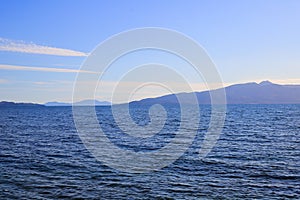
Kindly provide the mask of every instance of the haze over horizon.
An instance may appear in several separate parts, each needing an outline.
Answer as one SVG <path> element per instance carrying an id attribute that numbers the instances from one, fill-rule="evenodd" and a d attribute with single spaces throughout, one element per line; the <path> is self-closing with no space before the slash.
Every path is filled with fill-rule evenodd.
<path id="1" fill-rule="evenodd" d="M 74 82 L 82 64 L 89 54 L 99 43 L 112 36 L 126 30 L 145 27 L 157 27 L 170 29 L 178 31 L 192 38 L 204 48 L 214 62 L 223 80 L 225 86 L 240 83 L 268 81 L 279 84 L 300 84 L 300 37 L 300 15 L 299 11 L 300 2 L 295 0 L 283 1 L 211 1 L 151 1 L 147 2 L 131 1 L 127 2 L 121 1 L 106 2 L 92 1 L 87 2 L 59 1 L 47 1 L 43 2 L 29 1 L 22 2 L 14 0 L 2 3 L 4 9 L 0 14 L 1 19 L 0 52 L 0 81 L 1 101 L 45 103 L 50 101 L 71 102 Z M 129 66 L 135 66 L 145 62 L 167 60 L 166 64 L 175 68 L 180 72 L 184 71 L 189 80 L 193 91 L 202 91 L 207 89 L 203 80 L 196 77 L 187 65 L 162 53 L 149 51 L 142 53 L 137 53 L 117 62 L 110 68 L 109 75 L 105 77 L 102 83 L 107 92 L 97 92 L 96 100 L 110 101 L 109 96 L 110 91 L 114 88 L 122 72 L 127 70 Z M 167 94 L 166 90 L 151 87 L 139 92 L 134 98 L 139 99 Z M 124 96 L 128 88 L 133 87 L 136 80 L 132 80 L 122 84 Z M 183 92 L 180 83 L 171 83 L 177 84 L 178 92 Z M 94 73 L 88 70 L 81 73 Z"/>
<path id="2" fill-rule="evenodd" d="M 224 103 L 229 104 L 300 104 L 300 84 L 277 84 L 266 80 L 259 82 L 253 82 L 234 84 L 224 87 L 227 101 Z M 52 106 L 72 106 L 75 102 L 75 105 L 84 106 L 90 106 L 94 105 L 99 106 L 112 105 L 132 103 L 138 103 L 145 104 L 145 102 L 155 104 L 168 103 L 173 104 L 175 100 L 174 97 L 186 96 L 184 98 L 185 103 L 190 104 L 190 99 L 189 95 L 194 92 L 198 97 L 198 104 L 210 104 L 210 99 L 209 97 L 211 92 L 217 91 L 222 88 L 217 88 L 213 90 L 194 91 L 190 92 L 172 93 L 162 94 L 164 95 L 153 96 L 137 99 L 133 99 L 129 101 L 121 102 L 115 102 L 103 101 L 100 99 L 83 99 L 79 101 L 67 102 L 51 101 L 42 103 L 38 103 L 39 105 Z M 22 102 L 0 101 L 0 104 L 4 105 L 9 105 L 16 104 L 14 105 L 31 104 L 36 102 Z"/>

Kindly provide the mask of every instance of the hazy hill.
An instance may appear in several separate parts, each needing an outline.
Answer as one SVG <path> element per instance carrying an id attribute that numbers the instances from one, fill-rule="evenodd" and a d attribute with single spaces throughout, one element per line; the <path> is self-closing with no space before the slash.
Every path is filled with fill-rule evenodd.
<path id="1" fill-rule="evenodd" d="M 55 102 L 48 102 L 43 105 L 47 106 L 71 106 L 71 104 L 62 102 L 58 102 L 54 101 Z"/>
<path id="2" fill-rule="evenodd" d="M 225 87 L 227 102 L 229 104 L 300 104 L 300 85 L 281 85 L 272 83 L 268 81 L 264 81 L 260 83 L 253 83 L 237 84 Z M 162 104 L 174 104 L 178 103 L 177 99 L 175 94 L 171 94 L 160 97 L 154 98 L 149 98 L 138 101 L 131 102 L 131 103 L 146 104 L 153 104 L 157 103 Z M 202 92 L 195 92 L 195 93 L 200 104 L 210 104 L 210 96 L 209 91 L 204 91 Z M 188 104 L 191 103 L 191 93 L 180 93 L 179 95 L 184 98 L 184 103 Z"/>
<path id="3" fill-rule="evenodd" d="M 29 103 L 18 103 L 5 101 L 1 101 L 0 103 L 0 107 L 3 106 L 14 107 L 18 107 L 16 106 L 21 107 L 19 106 L 25 107 L 23 106 L 30 107 L 41 107 L 45 106 L 41 104 Z"/>
<path id="4" fill-rule="evenodd" d="M 111 105 L 111 103 L 106 101 L 90 100 L 82 100 L 84 101 L 77 102 L 74 104 L 81 106 L 91 106 L 95 104 L 95 106 L 104 106 Z M 47 106 L 72 106 L 72 104 L 71 103 L 57 102 L 48 102 L 44 105 Z"/>

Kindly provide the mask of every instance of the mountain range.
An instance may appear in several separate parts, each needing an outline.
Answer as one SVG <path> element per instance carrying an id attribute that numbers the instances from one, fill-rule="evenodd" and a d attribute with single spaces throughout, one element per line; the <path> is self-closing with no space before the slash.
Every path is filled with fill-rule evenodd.
<path id="1" fill-rule="evenodd" d="M 43 104 L 27 103 L 18 103 L 5 101 L 1 101 L 0 103 L 0 107 L 25 107 L 23 106 L 28 107 L 41 107 L 45 106 Z"/>
<path id="2" fill-rule="evenodd" d="M 229 86 L 224 88 L 225 92 L 226 92 L 227 104 L 300 104 L 300 85 L 283 85 L 275 84 L 269 81 L 264 81 L 260 83 L 250 82 L 252 83 L 237 84 Z M 141 105 L 146 104 L 174 104 L 178 103 L 177 97 L 179 96 L 183 98 L 183 103 L 188 104 L 192 103 L 191 98 L 194 93 L 198 100 L 199 104 L 210 104 L 210 92 L 211 91 L 205 91 L 201 92 L 172 94 L 154 98 L 148 98 L 137 101 L 130 102 L 130 104 L 137 104 Z M 72 103 L 56 102 L 49 102 L 44 104 L 22 103 L 18 103 L 2 101 L 0 102 L 0 106 L 72 106 Z M 97 106 L 108 106 L 112 104 L 106 101 L 90 100 L 84 100 L 74 104 L 84 106 L 90 106 L 95 104 Z M 213 92 L 221 89 L 211 90 Z"/>
<path id="3" fill-rule="evenodd" d="M 253 83 L 236 84 L 224 88 L 225 92 L 226 92 L 227 104 L 300 104 L 300 85 L 283 85 L 275 84 L 269 81 L 264 81 L 260 83 L 251 82 Z M 155 98 L 149 98 L 138 101 L 130 102 L 136 104 L 156 104 L 154 103 L 163 104 L 174 104 L 178 103 L 177 97 L 181 97 L 183 99 L 183 103 L 188 104 L 193 102 L 191 99 L 193 93 L 182 93 L 178 94 L 172 94 L 159 97 Z M 210 104 L 210 95 L 210 91 L 203 91 L 204 92 L 195 92 L 199 104 Z M 213 92 L 221 89 L 211 90 Z"/>

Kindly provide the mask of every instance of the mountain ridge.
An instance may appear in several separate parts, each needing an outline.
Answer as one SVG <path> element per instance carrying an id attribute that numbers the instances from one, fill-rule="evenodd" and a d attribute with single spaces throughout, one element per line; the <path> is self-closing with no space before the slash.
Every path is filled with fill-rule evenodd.
<path id="1" fill-rule="evenodd" d="M 251 82 L 231 85 L 224 88 L 226 96 L 227 104 L 300 104 L 300 85 L 285 85 L 275 84 L 269 81 L 263 81 L 259 83 Z M 137 101 L 129 102 L 135 104 L 173 104 L 179 103 L 175 95 L 180 96 L 184 104 L 190 104 L 191 100 L 192 94 L 195 94 L 197 98 L 199 104 L 210 104 L 210 92 L 217 92 L 223 88 L 213 90 L 209 91 L 195 92 L 186 93 L 172 94 L 154 98 L 148 98 Z"/>
<path id="2" fill-rule="evenodd" d="M 26 107 L 46 107 L 42 104 L 32 103 L 25 103 L 23 102 L 19 103 L 7 101 L 1 101 L 0 103 L 0 107 L 17 107 L 15 106 L 21 107 L 19 106 Z"/>

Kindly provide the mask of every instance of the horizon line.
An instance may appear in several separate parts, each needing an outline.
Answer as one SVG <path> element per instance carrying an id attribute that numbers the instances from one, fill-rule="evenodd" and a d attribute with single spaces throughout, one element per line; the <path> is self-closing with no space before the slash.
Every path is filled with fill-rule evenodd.
<path id="1" fill-rule="evenodd" d="M 272 84 L 286 86 L 300 86 L 300 83 L 287 83 L 283 84 L 277 83 L 276 82 L 265 79 L 265 80 L 256 81 L 244 82 L 232 83 L 224 84 L 224 87 L 212 89 L 213 90 L 207 90 L 195 91 L 187 92 L 169 93 L 163 94 L 145 97 L 143 98 L 137 99 L 127 102 L 123 102 L 113 103 L 110 101 L 103 99 L 105 100 L 93 99 L 82 99 L 74 103 L 78 103 L 82 101 L 91 100 L 103 102 L 107 102 L 111 104 L 111 105 L 124 104 L 145 99 L 152 98 L 156 98 L 168 95 L 176 94 L 191 93 L 196 92 L 194 93 L 200 92 L 198 93 L 205 92 L 206 92 L 229 87 L 234 85 L 247 84 L 255 83 L 259 85 L 260 84 L 264 82 L 269 82 Z M 73 101 L 55 100 L 51 100 L 44 102 L 37 102 L 33 101 L 27 102 L 29 101 L 8 100 L 0 100 L 0 102 L 4 102 L 23 103 L 30 103 L 44 105 L 47 103 L 51 102 L 60 103 L 73 104 Z M 291 79 L 294 80 L 299 80 L 297 79 Z M 1 64 L 0 66 L 1 68 Z"/>

